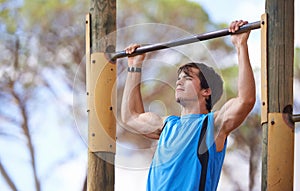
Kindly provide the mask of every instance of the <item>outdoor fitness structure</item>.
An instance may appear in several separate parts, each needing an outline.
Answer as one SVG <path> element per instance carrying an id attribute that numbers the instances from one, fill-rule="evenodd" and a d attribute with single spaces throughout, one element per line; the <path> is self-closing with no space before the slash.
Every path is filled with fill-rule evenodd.
<path id="1" fill-rule="evenodd" d="M 293 115 L 293 73 L 294 51 L 294 0 L 266 0 L 266 13 L 261 16 L 261 21 L 250 23 L 240 28 L 240 32 L 261 28 L 261 123 L 263 130 L 262 177 L 261 184 L 261 190 L 266 191 L 272 191 L 293 190 L 294 158 L 294 123 L 300 121 L 300 115 Z M 124 51 L 116 52 L 114 48 L 116 41 L 115 37 L 107 39 L 105 36 L 116 31 L 116 0 L 91 0 L 90 12 L 86 17 L 86 82 L 88 106 L 87 107 L 89 127 L 88 140 L 89 147 L 88 160 L 87 190 L 92 191 L 109 191 L 114 190 L 114 165 L 116 146 L 116 121 L 114 113 L 116 109 L 116 104 L 112 94 L 115 92 L 114 85 L 116 81 L 116 67 L 115 60 L 127 56 Z M 206 33 L 169 42 L 144 46 L 137 49 L 136 54 L 148 52 L 201 41 L 228 35 L 231 35 L 226 29 L 222 30 Z"/>

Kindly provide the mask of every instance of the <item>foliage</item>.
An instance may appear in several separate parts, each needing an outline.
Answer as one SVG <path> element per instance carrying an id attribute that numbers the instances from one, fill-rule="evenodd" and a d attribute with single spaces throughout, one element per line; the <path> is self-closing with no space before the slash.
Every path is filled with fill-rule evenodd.
<path id="1" fill-rule="evenodd" d="M 5 155 L 1 154 L 0 163 L 0 171 L 7 183 L 8 187 L 12 190 L 28 189 L 33 190 L 40 190 L 46 186 L 46 177 L 49 172 L 41 169 L 39 164 L 44 163 L 38 160 L 48 145 L 57 145 L 49 140 L 47 145 L 41 145 L 37 144 L 41 140 L 39 136 L 47 131 L 50 125 L 54 129 L 59 129 L 54 125 L 59 122 L 52 121 L 52 117 L 51 110 L 67 110 L 68 114 L 62 113 L 58 116 L 69 120 L 59 124 L 65 126 L 61 133 L 67 133 L 70 135 L 65 136 L 65 140 L 74 139 L 74 146 L 78 146 L 82 144 L 76 132 L 72 123 L 72 106 L 65 94 L 72 94 L 73 81 L 77 67 L 81 62 L 83 56 L 84 42 L 83 34 L 84 26 L 82 12 L 86 6 L 80 1 L 69 0 L 63 1 L 34 1 L 28 0 L 20 1 L 16 0 L 12 1 L 8 1 L 2 0 L 0 7 L 1 22 L 0 24 L 1 36 L 0 51 L 1 49 L 0 66 L 2 78 L 0 84 L 1 89 L 0 98 L 1 105 L 0 112 L 0 120 L 1 152 L 7 152 L 8 148 L 4 147 L 3 142 L 14 145 L 9 153 Z M 49 168 L 54 170 L 63 164 L 63 157 L 71 161 L 73 157 L 74 148 L 70 147 L 62 156 L 55 155 L 50 159 Z M 14 168 L 7 162 L 9 158 L 14 158 L 15 166 L 23 166 L 28 170 L 21 170 L 17 173 L 12 174 Z M 20 176 L 26 177 L 26 181 L 29 185 L 20 185 L 19 181 L 14 181 Z M 81 25 L 78 21 L 82 20 Z M 62 102 L 63 107 L 59 106 Z M 62 146 L 66 143 L 61 142 Z"/>
<path id="2" fill-rule="evenodd" d="M 197 3 L 186 0 L 172 0 L 150 1 L 127 0 L 118 2 L 118 27 L 120 28 L 133 25 L 144 23 L 157 23 L 164 24 L 177 27 L 181 29 L 186 31 L 191 34 L 198 34 L 206 32 L 211 31 L 225 27 L 224 24 L 215 24 L 210 21 L 209 16 L 201 6 Z M 207 45 L 208 47 L 213 49 L 215 48 L 222 49 L 228 51 L 232 50 L 221 40 L 217 39 L 210 41 Z"/>

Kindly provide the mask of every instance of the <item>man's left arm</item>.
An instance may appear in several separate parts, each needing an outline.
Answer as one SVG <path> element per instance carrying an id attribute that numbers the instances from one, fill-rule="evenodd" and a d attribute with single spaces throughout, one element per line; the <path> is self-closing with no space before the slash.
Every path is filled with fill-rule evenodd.
<path id="1" fill-rule="evenodd" d="M 244 33 L 232 35 L 232 42 L 236 49 L 238 57 L 238 69 L 239 67 L 238 76 L 238 95 L 234 98 L 225 103 L 223 107 L 215 114 L 215 124 L 219 129 L 216 141 L 217 147 L 223 148 L 224 142 L 229 133 L 241 125 L 252 109 L 255 103 L 256 99 L 255 82 L 252 68 L 250 63 L 247 42 L 250 32 L 250 31 Z M 229 31 L 234 32 L 241 26 L 248 22 L 242 21 L 234 21 L 230 26 Z"/>

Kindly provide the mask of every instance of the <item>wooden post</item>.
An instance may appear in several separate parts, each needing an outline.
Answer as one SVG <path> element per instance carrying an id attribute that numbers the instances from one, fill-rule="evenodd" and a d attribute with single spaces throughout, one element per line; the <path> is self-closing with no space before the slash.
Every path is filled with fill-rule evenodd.
<path id="1" fill-rule="evenodd" d="M 262 73 L 262 79 L 266 78 L 267 83 L 265 87 L 262 87 L 262 91 L 266 91 L 267 100 L 262 100 L 263 105 L 262 116 L 266 121 L 262 120 L 263 134 L 262 190 L 267 191 L 293 190 L 294 146 L 294 124 L 287 120 L 289 115 L 292 115 L 293 103 L 293 72 L 294 50 L 294 0 L 266 0 L 266 9 L 268 28 L 267 26 L 266 49 L 266 54 L 261 57 L 266 59 L 266 72 Z M 267 114 L 263 113 L 266 109 Z"/>
<path id="2" fill-rule="evenodd" d="M 116 121 L 113 112 L 115 109 L 113 104 L 114 100 L 113 90 L 116 77 L 116 65 L 108 62 L 105 58 L 105 53 L 109 48 L 109 51 L 114 51 L 116 41 L 114 33 L 116 30 L 116 0 L 91 0 L 90 5 L 90 14 L 87 15 L 86 28 L 87 26 L 86 35 L 86 58 L 87 65 L 86 70 L 87 80 L 86 84 L 87 86 L 88 108 L 89 115 L 88 120 L 89 124 L 88 139 L 89 148 L 88 155 L 88 164 L 87 187 L 87 191 L 114 191 L 115 177 L 114 165 L 115 157 L 115 137 Z M 106 36 L 110 34 L 108 39 Z"/>

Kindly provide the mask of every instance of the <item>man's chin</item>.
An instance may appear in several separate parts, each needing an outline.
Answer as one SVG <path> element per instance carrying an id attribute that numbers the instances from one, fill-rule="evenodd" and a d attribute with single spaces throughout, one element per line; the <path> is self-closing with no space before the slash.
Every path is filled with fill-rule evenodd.
<path id="1" fill-rule="evenodd" d="M 176 102 L 182 106 L 186 104 L 183 103 L 185 103 L 184 99 L 178 98 L 177 97 Z"/>
<path id="2" fill-rule="evenodd" d="M 187 104 L 197 104 L 197 100 L 198 101 L 195 97 L 195 99 L 186 99 L 182 97 L 178 97 L 177 99 L 176 97 L 176 102 L 183 106 Z"/>

